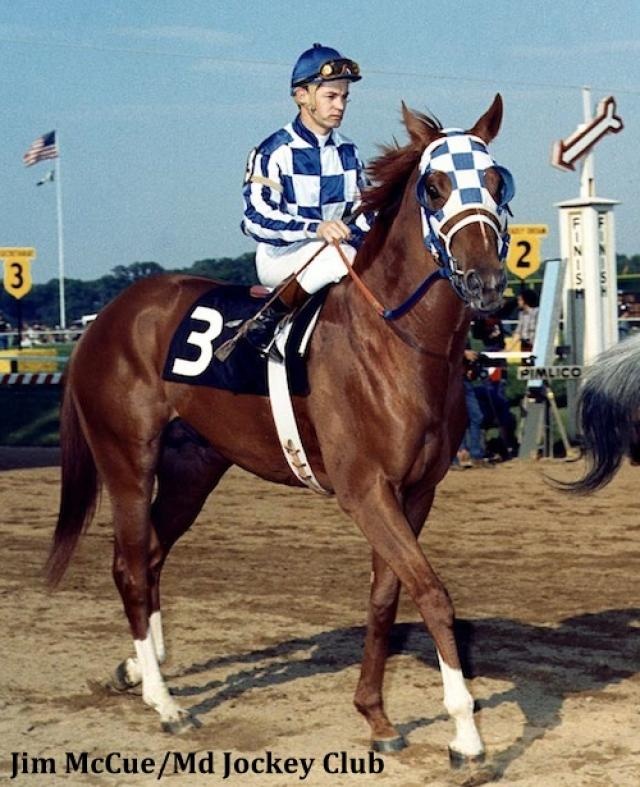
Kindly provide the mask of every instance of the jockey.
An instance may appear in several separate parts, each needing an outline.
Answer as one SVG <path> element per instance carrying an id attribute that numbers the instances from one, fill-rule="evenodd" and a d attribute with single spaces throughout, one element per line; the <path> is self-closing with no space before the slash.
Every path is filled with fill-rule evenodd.
<path id="1" fill-rule="evenodd" d="M 348 272 L 332 241 L 339 241 L 347 258 L 352 261 L 370 226 L 366 215 L 352 216 L 359 206 L 361 190 L 366 184 L 363 165 L 355 144 L 335 130 L 341 125 L 347 105 L 350 83 L 361 79 L 359 66 L 336 50 L 316 43 L 300 55 L 293 69 L 290 91 L 300 112 L 293 121 L 269 137 L 250 153 L 243 187 L 244 205 L 243 232 L 257 240 L 256 267 L 259 280 L 263 285 L 274 288 L 297 271 L 318 251 L 318 255 L 267 309 L 246 336 L 248 341 L 263 352 L 269 348 L 275 325 L 293 308 L 303 303 L 307 296 L 342 278 Z"/>

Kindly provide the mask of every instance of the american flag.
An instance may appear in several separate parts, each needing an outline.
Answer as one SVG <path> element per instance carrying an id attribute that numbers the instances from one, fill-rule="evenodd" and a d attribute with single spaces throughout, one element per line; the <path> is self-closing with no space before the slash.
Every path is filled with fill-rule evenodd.
<path id="1" fill-rule="evenodd" d="M 35 140 L 23 156 L 23 163 L 27 166 L 31 166 L 43 160 L 57 158 L 59 154 L 56 142 L 56 131 L 51 131 Z"/>

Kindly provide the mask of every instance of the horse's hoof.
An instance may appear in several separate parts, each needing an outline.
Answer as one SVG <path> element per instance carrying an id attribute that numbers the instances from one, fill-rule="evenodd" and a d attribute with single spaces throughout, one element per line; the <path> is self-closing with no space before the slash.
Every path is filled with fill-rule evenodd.
<path id="1" fill-rule="evenodd" d="M 176 735 L 184 733 L 188 731 L 202 727 L 202 722 L 196 717 L 188 713 L 186 713 L 175 721 L 162 721 L 162 730 L 165 732 Z"/>
<path id="2" fill-rule="evenodd" d="M 406 740 L 402 735 L 396 736 L 398 737 L 387 739 L 373 739 L 371 745 L 371 750 L 375 752 L 382 753 L 397 752 L 409 746 Z"/>
<path id="3" fill-rule="evenodd" d="M 109 688 L 119 692 L 124 692 L 134 687 L 138 684 L 129 679 L 126 667 L 126 662 L 122 661 L 118 666 L 112 675 L 107 684 Z"/>
<path id="4" fill-rule="evenodd" d="M 449 747 L 449 759 L 451 768 L 458 770 L 467 767 L 484 763 L 485 759 L 485 753 L 484 751 L 476 755 L 471 756 L 463 754 Z"/>

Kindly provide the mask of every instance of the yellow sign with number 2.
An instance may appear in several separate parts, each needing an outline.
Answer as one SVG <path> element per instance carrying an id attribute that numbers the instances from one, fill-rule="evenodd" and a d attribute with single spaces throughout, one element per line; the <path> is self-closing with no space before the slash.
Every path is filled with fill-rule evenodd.
<path id="1" fill-rule="evenodd" d="M 548 225 L 510 225 L 509 230 L 511 238 L 506 264 L 509 271 L 519 279 L 524 279 L 534 274 L 541 267 L 541 253 L 540 248 L 542 238 L 548 234 Z"/>

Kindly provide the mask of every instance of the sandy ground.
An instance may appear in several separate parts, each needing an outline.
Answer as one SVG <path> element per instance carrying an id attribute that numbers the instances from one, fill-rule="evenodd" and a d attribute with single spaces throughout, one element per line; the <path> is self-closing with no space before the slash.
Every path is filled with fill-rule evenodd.
<path id="1" fill-rule="evenodd" d="M 368 727 L 351 705 L 361 654 L 369 575 L 369 552 L 363 539 L 335 503 L 306 492 L 272 486 L 233 470 L 210 499 L 196 525 L 175 548 L 164 575 L 164 612 L 170 655 L 164 671 L 172 691 L 204 724 L 200 729 L 180 738 L 161 733 L 156 715 L 136 696 L 111 694 L 103 687 L 112 669 L 132 648 L 110 573 L 111 541 L 108 506 L 104 503 L 60 589 L 51 595 L 43 586 L 41 570 L 51 534 L 58 496 L 57 451 L 0 451 L 2 566 L 0 577 L 1 666 L 0 673 L 0 780 L 16 785 L 138 785 L 165 782 L 171 785 L 330 785 L 379 784 L 385 786 L 503 784 L 524 787 L 640 785 L 640 520 L 637 509 L 640 470 L 626 466 L 608 489 L 591 498 L 565 498 L 543 483 L 543 471 L 565 479 L 577 475 L 580 464 L 511 462 L 494 468 L 451 472 L 441 487 L 421 543 L 448 587 L 456 605 L 479 725 L 489 753 L 485 768 L 457 773 L 449 769 L 446 749 L 453 727 L 443 712 L 441 683 L 431 644 L 410 601 L 403 597 L 386 682 L 387 708 L 411 746 L 378 762 L 368 760 Z M 309 774 L 223 774 L 226 756 L 241 770 L 251 761 L 260 769 L 268 755 L 292 769 L 304 758 L 314 758 Z M 86 752 L 98 771 L 108 753 L 118 774 L 66 773 L 68 751 L 76 758 Z M 14 752 L 28 756 L 28 771 L 9 782 Z M 179 762 L 194 765 L 195 773 L 172 773 Z M 147 776 L 124 773 L 132 767 L 153 769 Z"/>

